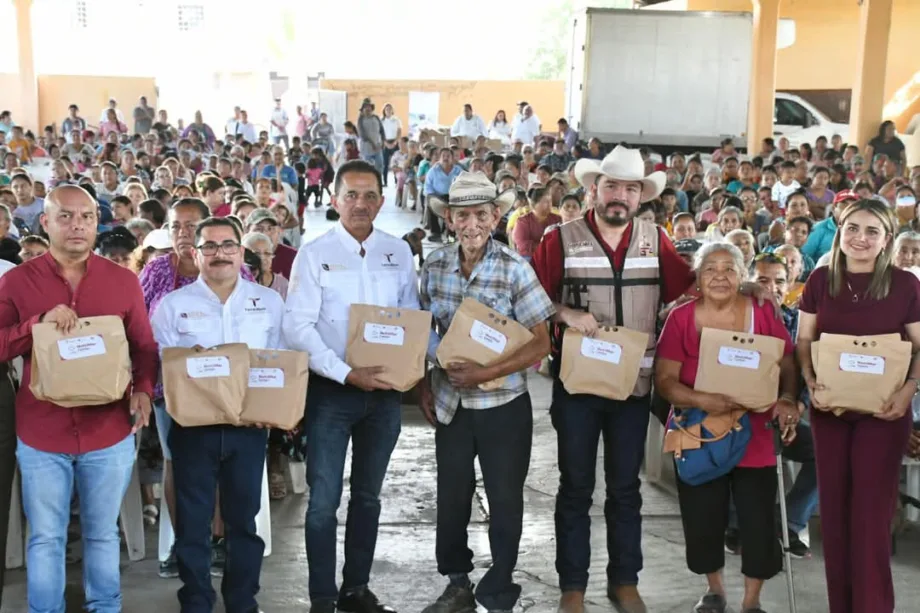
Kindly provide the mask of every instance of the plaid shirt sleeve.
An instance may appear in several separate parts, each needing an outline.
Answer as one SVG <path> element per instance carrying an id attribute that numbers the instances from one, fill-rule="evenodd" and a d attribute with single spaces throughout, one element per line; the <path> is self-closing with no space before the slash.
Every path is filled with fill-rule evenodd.
<path id="1" fill-rule="evenodd" d="M 552 302 L 541 285 L 532 267 L 528 265 L 514 267 L 512 283 L 512 305 L 515 320 L 529 329 L 553 317 L 556 312 Z"/>

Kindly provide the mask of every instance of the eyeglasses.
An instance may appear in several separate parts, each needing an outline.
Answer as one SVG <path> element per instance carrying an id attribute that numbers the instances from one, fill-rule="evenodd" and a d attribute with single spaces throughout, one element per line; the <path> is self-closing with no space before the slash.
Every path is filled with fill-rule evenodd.
<path id="1" fill-rule="evenodd" d="M 196 247 L 204 256 L 215 256 L 219 250 L 226 255 L 235 255 L 239 253 L 241 245 L 237 242 L 228 240 L 221 243 L 209 242 L 203 244 Z"/>
<path id="2" fill-rule="evenodd" d="M 785 266 L 787 263 L 786 257 L 771 252 L 769 253 L 761 253 L 755 256 L 753 263 L 761 262 L 765 262 L 769 264 L 781 264 Z"/>

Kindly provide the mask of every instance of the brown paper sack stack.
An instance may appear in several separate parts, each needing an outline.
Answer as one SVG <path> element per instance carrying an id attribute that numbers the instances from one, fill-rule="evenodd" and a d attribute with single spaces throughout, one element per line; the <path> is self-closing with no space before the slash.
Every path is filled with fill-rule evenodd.
<path id="1" fill-rule="evenodd" d="M 284 430 L 292 430 L 299 425 L 304 413 L 308 381 L 308 356 L 305 352 L 273 350 L 249 350 L 250 364 L 247 390 L 240 419 L 241 424 L 263 424 Z"/>
<path id="2" fill-rule="evenodd" d="M 866 413 L 878 413 L 886 401 L 905 383 L 912 356 L 912 345 L 897 334 L 866 336 L 841 335 L 822 333 L 819 342 L 813 342 L 811 347 L 813 363 L 817 383 L 827 389 L 815 391 L 815 400 L 821 404 L 832 408 L 836 415 L 848 410 Z"/>
<path id="3" fill-rule="evenodd" d="M 455 313 L 448 330 L 439 345 L 436 358 L 443 369 L 453 362 L 469 361 L 482 366 L 488 366 L 513 353 L 532 340 L 533 334 L 524 326 L 471 298 L 465 298 Z M 479 388 L 485 391 L 501 388 L 507 377 L 501 377 L 495 380 L 480 384 Z"/>
<path id="4" fill-rule="evenodd" d="M 770 409 L 777 401 L 779 388 L 780 364 L 784 350 L 784 341 L 778 338 L 741 332 L 704 328 L 701 335 L 699 361 L 694 389 L 703 392 L 724 394 L 745 408 L 757 412 L 763 412 Z"/>
<path id="5" fill-rule="evenodd" d="M 353 368 L 383 366 L 385 371 L 377 378 L 392 386 L 394 390 L 406 392 L 424 378 L 427 349 L 431 328 L 431 312 L 409 309 L 384 307 L 362 304 L 354 304 L 350 306 L 348 339 L 345 362 Z"/>
<path id="6" fill-rule="evenodd" d="M 167 348 L 162 351 L 162 368 L 165 400 L 167 411 L 179 425 L 186 427 L 228 424 L 239 425 L 248 385 L 250 361 L 248 345 L 241 343 L 232 343 L 199 350 L 192 348 Z"/>
<path id="7" fill-rule="evenodd" d="M 563 340 L 560 370 L 560 379 L 569 394 L 590 394 L 614 400 L 624 400 L 631 395 L 638 379 L 641 362 L 648 345 L 649 335 L 622 327 L 601 326 L 594 337 L 590 338 L 571 328 L 566 329 Z"/>
<path id="8" fill-rule="evenodd" d="M 80 318 L 78 324 L 69 334 L 60 333 L 54 323 L 37 323 L 32 328 L 33 345 L 32 349 L 30 390 L 36 399 L 67 407 L 107 405 L 123 398 L 132 378 L 129 348 L 122 319 L 116 315 Z"/>

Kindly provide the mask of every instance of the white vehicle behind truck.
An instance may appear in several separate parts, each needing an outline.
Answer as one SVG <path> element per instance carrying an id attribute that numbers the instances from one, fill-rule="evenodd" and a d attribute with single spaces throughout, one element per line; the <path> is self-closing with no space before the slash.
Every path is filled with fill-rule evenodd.
<path id="1" fill-rule="evenodd" d="M 752 19 L 750 13 L 728 13 L 588 8 L 574 20 L 566 98 L 566 115 L 584 140 L 595 136 L 606 143 L 625 142 L 669 151 L 675 148 L 716 149 L 724 138 L 732 138 L 738 147 L 747 147 L 748 95 L 751 77 Z M 793 146 L 838 134 L 847 141 L 849 126 L 834 122 L 806 100 L 789 93 L 777 92 L 774 113 L 774 137 L 786 136 Z M 758 151 L 761 145 L 755 142 L 751 147 Z"/>

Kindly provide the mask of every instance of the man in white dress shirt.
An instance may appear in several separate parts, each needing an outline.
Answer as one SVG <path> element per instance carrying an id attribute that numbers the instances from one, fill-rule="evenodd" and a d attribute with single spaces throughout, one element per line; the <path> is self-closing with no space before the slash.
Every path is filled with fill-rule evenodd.
<path id="1" fill-rule="evenodd" d="M 532 145 L 541 132 L 541 125 L 540 120 L 534 113 L 532 106 L 523 102 L 523 106 L 520 114 L 515 116 L 512 128 L 512 142 L 520 140 L 525 145 Z"/>
<path id="2" fill-rule="evenodd" d="M 380 603 L 368 586 L 376 543 L 380 508 L 379 495 L 392 451 L 398 439 L 401 421 L 401 395 L 377 378 L 382 368 L 352 368 L 344 362 L 350 305 L 356 303 L 419 309 L 417 275 L 408 243 L 374 228 L 373 222 L 383 204 L 381 175 L 371 163 L 357 160 L 345 163 L 337 172 L 332 204 L 341 216 L 335 227 L 301 248 L 294 262 L 283 324 L 284 338 L 289 347 L 309 353 L 311 375 L 304 426 L 307 439 L 307 480 L 310 490 L 305 529 L 311 613 L 386 613 L 394 610 Z M 351 491 L 347 519 L 343 581 L 340 590 L 336 584 L 336 514 L 342 494 L 344 467 L 349 439 L 352 443 Z"/>
<path id="3" fill-rule="evenodd" d="M 456 119 L 451 129 L 451 136 L 462 136 L 470 139 L 470 144 L 474 143 L 479 136 L 487 136 L 488 131 L 484 122 L 480 116 L 473 114 L 473 110 L 471 104 L 465 104 L 463 114 Z"/>
<path id="4" fill-rule="evenodd" d="M 227 557 L 220 590 L 227 612 L 256 613 L 264 542 L 257 534 L 255 519 L 260 509 L 262 481 L 266 454 L 267 430 L 255 427 L 219 426 L 184 427 L 173 423 L 169 438 L 176 495 L 175 552 L 182 586 L 178 593 L 181 611 L 213 611 L 216 597 L 211 581 L 211 524 L 218 484 L 220 488 L 220 506 L 225 526 Z M 201 273 L 196 282 L 168 294 L 154 311 L 151 322 L 160 350 L 170 347 L 208 347 L 228 343 L 245 343 L 252 349 L 282 349 L 280 324 L 284 309 L 283 301 L 276 291 L 242 279 L 239 273 L 243 256 L 240 231 L 230 219 L 213 217 L 199 223 L 196 230 L 195 259 Z"/>
<path id="5" fill-rule="evenodd" d="M 282 102 L 281 98 L 275 98 L 275 107 L 271 113 L 270 122 L 270 134 L 275 145 L 283 141 L 286 149 L 290 148 L 289 138 L 287 130 L 287 126 L 289 122 L 289 118 L 287 112 L 282 107 Z"/>

